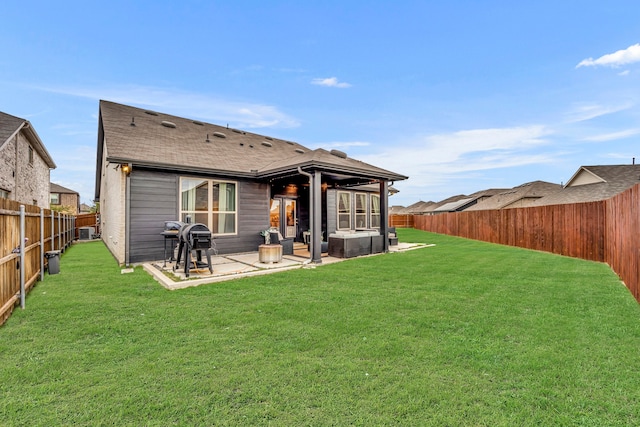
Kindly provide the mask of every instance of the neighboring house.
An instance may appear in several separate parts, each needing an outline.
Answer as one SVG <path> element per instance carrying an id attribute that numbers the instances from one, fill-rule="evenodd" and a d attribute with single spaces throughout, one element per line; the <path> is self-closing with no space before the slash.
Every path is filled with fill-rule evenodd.
<path id="1" fill-rule="evenodd" d="M 430 211 L 435 202 L 431 201 L 426 202 L 420 201 L 413 204 L 394 213 L 402 214 L 407 215 L 413 214 L 414 215 L 419 215 Z"/>
<path id="2" fill-rule="evenodd" d="M 49 209 L 49 192 L 50 170 L 56 168 L 55 164 L 35 130 L 29 121 L 24 119 L 0 112 L 0 197 L 17 201 L 24 204 L 33 205 Z"/>
<path id="3" fill-rule="evenodd" d="M 450 201 L 440 204 L 431 211 L 432 214 L 436 214 L 452 212 L 458 212 L 467 210 L 481 202 L 490 198 L 494 195 L 504 191 L 504 189 L 489 189 L 485 190 L 482 190 L 465 197 Z"/>
<path id="4" fill-rule="evenodd" d="M 90 206 L 85 203 L 81 203 L 80 208 L 80 213 L 84 214 L 85 213 L 91 213 L 92 207 L 93 206 Z"/>
<path id="5" fill-rule="evenodd" d="M 629 165 L 587 166 L 581 166 L 574 174 L 561 190 L 542 198 L 535 203 L 536 206 L 575 203 L 596 201 L 608 199 L 624 191 L 640 182 L 640 165 L 633 164 Z"/>
<path id="6" fill-rule="evenodd" d="M 106 101 L 100 101 L 95 196 L 100 201 L 102 238 L 119 263 L 128 264 L 163 259 L 163 238 L 164 221 L 180 220 L 206 224 L 213 234 L 215 246 L 219 253 L 233 253 L 255 251 L 264 240 L 258 233 L 274 225 L 285 237 L 303 241 L 303 233 L 311 232 L 311 261 L 321 263 L 321 238 L 339 230 L 376 229 L 387 235 L 389 182 L 404 180 L 408 177 L 350 158 L 338 150 L 309 149 L 297 143 L 278 139 Z M 389 239 L 384 239 L 386 251 Z"/>
<path id="7" fill-rule="evenodd" d="M 61 212 L 72 215 L 77 215 L 80 211 L 80 195 L 75 191 L 54 183 L 50 183 L 50 204 L 52 209 L 59 207 Z"/>
<path id="8" fill-rule="evenodd" d="M 544 197 L 556 193 L 562 189 L 562 185 L 541 181 L 535 181 L 523 184 L 510 189 L 505 189 L 485 199 L 480 201 L 475 205 L 465 209 L 469 211 L 478 210 L 491 210 L 515 208 L 531 206 Z"/>
<path id="9" fill-rule="evenodd" d="M 469 196 L 463 195 L 455 195 L 457 196 L 452 196 L 443 200 L 439 202 L 434 203 L 429 206 L 427 206 L 422 210 L 421 215 L 434 215 L 440 213 L 444 213 L 436 210 L 442 207 L 450 206 L 456 202 L 467 199 L 469 199 Z"/>

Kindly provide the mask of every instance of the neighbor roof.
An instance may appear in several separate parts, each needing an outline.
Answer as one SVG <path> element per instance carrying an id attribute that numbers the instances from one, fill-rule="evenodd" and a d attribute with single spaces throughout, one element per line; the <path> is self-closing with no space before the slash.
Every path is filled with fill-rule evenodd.
<path id="1" fill-rule="evenodd" d="M 519 208 L 526 204 L 533 204 L 533 202 L 547 195 L 560 191 L 563 188 L 558 184 L 542 181 L 534 181 L 519 185 L 511 189 L 504 190 L 485 199 L 465 210 L 485 210 L 502 209 L 507 208 L 517 203 Z"/>
<path id="2" fill-rule="evenodd" d="M 75 191 L 62 186 L 54 183 L 50 183 L 50 193 L 72 194 L 79 194 L 79 193 Z"/>
<path id="3" fill-rule="evenodd" d="M 312 150 L 297 143 L 203 122 L 115 103 L 102 100 L 100 104 L 98 147 L 98 163 L 102 160 L 103 141 L 107 161 L 153 167 L 159 167 L 180 171 L 199 172 L 227 176 L 257 178 L 268 178 L 297 173 L 298 167 L 320 170 L 337 176 L 341 174 L 393 181 L 406 179 L 408 177 L 347 157 L 344 153 L 320 149 Z"/>
<path id="4" fill-rule="evenodd" d="M 407 207 L 401 209 L 396 213 L 403 214 L 420 214 L 426 212 L 430 212 L 432 206 L 436 204 L 435 202 L 431 201 L 419 201 Z"/>
<path id="5" fill-rule="evenodd" d="M 610 198 L 624 191 L 640 182 L 640 165 L 610 165 L 606 166 L 581 166 L 564 187 L 560 191 L 544 197 L 535 203 L 536 206 L 545 205 L 576 203 L 603 200 Z"/>
<path id="6" fill-rule="evenodd" d="M 1 112 L 0 113 L 0 148 L 15 135 L 22 130 L 33 147 L 50 169 L 57 168 L 52 158 L 46 149 L 35 130 L 29 121 L 24 119 Z"/>
<path id="7" fill-rule="evenodd" d="M 441 205 L 433 210 L 433 212 L 454 212 L 458 210 L 468 204 L 477 199 L 474 198 L 463 198 L 458 200 L 446 203 Z"/>

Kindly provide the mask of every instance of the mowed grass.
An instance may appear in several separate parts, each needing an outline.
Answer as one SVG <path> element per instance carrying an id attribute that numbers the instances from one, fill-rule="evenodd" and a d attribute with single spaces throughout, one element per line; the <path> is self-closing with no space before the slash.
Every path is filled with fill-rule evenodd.
<path id="1" fill-rule="evenodd" d="M 435 247 L 345 261 L 341 263 L 173 291 L 164 290 L 140 268 L 124 276 L 101 242 L 74 245 L 61 258 L 61 274 L 46 277 L 28 296 L 25 310 L 18 309 L 0 331 L 0 425 L 159 426 L 271 425 L 276 426 L 430 426 L 640 426 L 640 307 L 613 272 L 603 264 L 410 230 L 398 230 L 401 241 L 435 243 Z"/>

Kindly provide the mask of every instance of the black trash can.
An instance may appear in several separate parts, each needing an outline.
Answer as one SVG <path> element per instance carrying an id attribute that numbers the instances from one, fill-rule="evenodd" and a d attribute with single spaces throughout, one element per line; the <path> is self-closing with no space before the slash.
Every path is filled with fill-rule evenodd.
<path id="1" fill-rule="evenodd" d="M 50 275 L 54 274 L 58 274 L 60 271 L 60 251 L 46 251 L 45 256 L 48 260 L 48 271 Z"/>

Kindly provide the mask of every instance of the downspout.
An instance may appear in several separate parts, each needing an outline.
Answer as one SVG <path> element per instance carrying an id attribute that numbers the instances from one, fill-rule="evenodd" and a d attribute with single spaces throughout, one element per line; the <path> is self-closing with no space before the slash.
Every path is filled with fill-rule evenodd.
<path id="1" fill-rule="evenodd" d="M 303 175 L 309 178 L 309 185 L 310 183 L 309 192 L 309 220 L 311 228 L 313 228 L 315 212 L 314 211 L 313 194 L 314 190 L 313 179 L 313 175 L 309 173 L 302 170 L 300 166 L 298 166 L 298 172 Z M 310 256 L 309 260 L 305 261 L 305 264 L 309 263 L 313 261 L 313 250 L 314 246 L 313 242 L 314 236 L 311 232 L 310 251 Z"/>
<path id="2" fill-rule="evenodd" d="M 130 265 L 130 196 L 130 174 L 126 174 L 125 191 L 125 266 L 128 268 Z"/>

